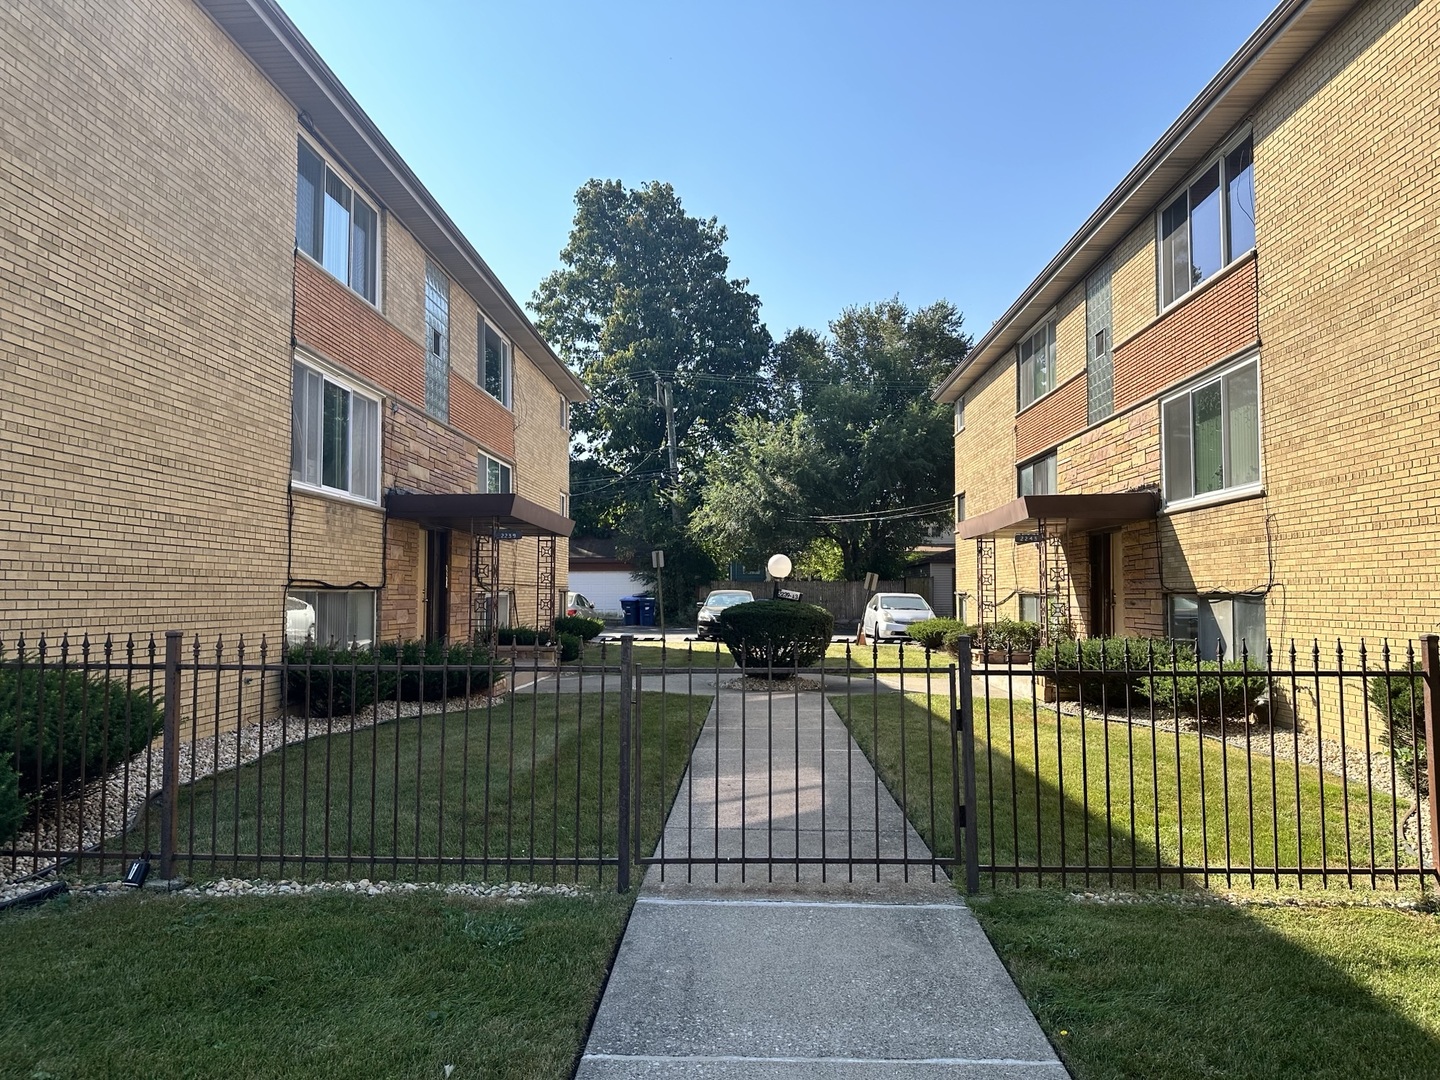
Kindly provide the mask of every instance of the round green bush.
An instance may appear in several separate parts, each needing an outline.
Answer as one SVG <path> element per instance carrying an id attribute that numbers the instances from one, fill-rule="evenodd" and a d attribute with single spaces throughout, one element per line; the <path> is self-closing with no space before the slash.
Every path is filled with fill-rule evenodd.
<path id="1" fill-rule="evenodd" d="M 13 769 L 19 776 L 19 791 L 30 796 L 58 782 L 67 790 L 81 782 L 96 779 L 139 751 L 159 732 L 163 719 L 161 709 L 145 689 L 127 688 L 125 682 L 88 675 L 83 670 L 47 665 L 42 672 L 34 657 L 26 657 L 23 666 L 13 661 L 0 668 L 0 749 L 15 755 Z"/>
<path id="2" fill-rule="evenodd" d="M 28 809 L 28 799 L 20 793 L 20 779 L 12 765 L 10 754 L 0 754 L 0 844 L 6 843 L 18 833 L 26 818 Z"/>
<path id="3" fill-rule="evenodd" d="M 579 658 L 583 649 L 583 640 L 581 635 L 563 632 L 558 632 L 558 639 L 561 662 L 568 662 Z"/>
<path id="4" fill-rule="evenodd" d="M 968 639 L 972 649 L 977 640 L 977 627 L 963 624 L 957 624 L 956 628 L 945 631 L 942 641 L 943 648 L 952 655 L 958 657 L 962 647 L 962 639 Z"/>
<path id="5" fill-rule="evenodd" d="M 763 600 L 734 606 L 723 610 L 720 616 L 720 636 L 741 668 L 749 670 L 780 670 L 813 665 L 823 657 L 833 636 L 834 619 L 829 611 L 816 605 L 782 600 Z"/>
<path id="6" fill-rule="evenodd" d="M 1086 702 L 1124 704 L 1128 692 L 1132 701 L 1147 699 L 1152 667 L 1155 679 L 1167 678 L 1174 667 L 1183 675 L 1187 667 L 1193 674 L 1196 656 L 1190 643 L 1142 637 L 1113 637 L 1109 638 L 1065 639 L 1041 648 L 1035 653 L 1034 666 L 1036 673 L 1052 680 L 1062 689 L 1081 695 Z"/>
<path id="7" fill-rule="evenodd" d="M 1241 661 L 1226 661 L 1222 667 L 1217 661 L 1205 661 L 1198 664 L 1199 674 L 1192 665 L 1187 675 L 1183 667 L 1178 675 L 1171 672 L 1157 671 L 1152 680 L 1147 674 L 1140 688 L 1157 708 L 1204 719 L 1227 718 L 1242 718 L 1253 709 L 1267 689 L 1268 681 L 1263 672 L 1256 672 L 1256 664 L 1243 665 Z"/>
<path id="8" fill-rule="evenodd" d="M 558 634 L 569 634 L 579 637 L 582 641 L 587 642 L 599 635 L 604 629 L 604 624 L 601 620 L 580 616 L 562 616 L 554 620 L 554 628 Z"/>

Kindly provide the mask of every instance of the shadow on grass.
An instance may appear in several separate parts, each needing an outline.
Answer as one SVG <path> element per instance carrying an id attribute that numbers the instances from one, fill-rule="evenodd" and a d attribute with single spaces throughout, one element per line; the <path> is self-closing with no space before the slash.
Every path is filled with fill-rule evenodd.
<path id="1" fill-rule="evenodd" d="M 492 706 L 443 716 L 427 715 L 315 738 L 271 752 L 249 765 L 182 787 L 178 813 L 180 873 L 203 879 L 229 874 L 272 878 L 424 880 L 526 880 L 613 883 L 615 868 L 597 865 L 618 856 L 619 740 L 618 693 L 596 694 L 512 696 Z M 685 695 L 647 694 L 640 703 L 634 735 L 641 766 L 650 776 L 666 776 L 670 788 L 639 808 L 642 844 L 655 844 L 699 725 Z M 159 814 L 152 811 L 124 841 L 127 851 L 159 850 Z M 120 865 L 99 866 L 89 858 L 76 867 L 80 875 L 115 874 Z M 287 727 L 303 727 L 305 720 L 289 718 Z"/>

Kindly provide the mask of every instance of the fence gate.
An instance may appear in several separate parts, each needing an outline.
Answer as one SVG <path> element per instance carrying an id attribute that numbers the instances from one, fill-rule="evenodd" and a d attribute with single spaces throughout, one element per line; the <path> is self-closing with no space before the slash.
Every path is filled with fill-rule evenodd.
<path id="1" fill-rule="evenodd" d="M 974 760 L 968 671 L 941 665 L 916 646 L 902 649 L 894 666 L 881 666 L 879 649 L 848 649 L 843 661 L 828 656 L 819 666 L 742 676 L 717 649 L 668 650 L 662 666 L 635 664 L 631 644 L 622 642 L 623 694 L 634 700 L 624 711 L 636 718 L 627 760 L 633 763 L 633 800 L 627 816 L 636 861 L 661 880 L 713 883 L 947 881 L 964 861 L 967 887 L 979 887 L 976 857 Z"/>

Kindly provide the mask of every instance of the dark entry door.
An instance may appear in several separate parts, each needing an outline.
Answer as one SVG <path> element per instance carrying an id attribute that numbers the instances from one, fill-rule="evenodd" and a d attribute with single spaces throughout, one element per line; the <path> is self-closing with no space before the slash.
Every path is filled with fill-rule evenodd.
<path id="1" fill-rule="evenodd" d="M 427 640 L 444 641 L 447 636 L 449 620 L 449 588 L 450 534 L 448 530 L 426 530 L 425 635 Z"/>
<path id="2" fill-rule="evenodd" d="M 1092 636 L 1112 636 L 1114 632 L 1114 605 L 1115 599 L 1112 569 L 1112 533 L 1097 533 L 1089 536 L 1089 562 L 1091 581 L 1089 604 L 1089 631 Z"/>

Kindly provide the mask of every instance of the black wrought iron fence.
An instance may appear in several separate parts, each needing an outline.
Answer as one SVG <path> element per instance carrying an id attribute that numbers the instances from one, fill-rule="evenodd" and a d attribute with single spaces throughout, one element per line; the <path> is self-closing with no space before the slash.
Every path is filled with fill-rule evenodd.
<path id="1" fill-rule="evenodd" d="M 970 889 L 1044 883 L 1167 889 L 1194 886 L 1425 888 L 1437 868 L 1434 741 L 1437 638 L 1372 651 L 1296 647 L 1222 666 L 1161 642 L 1064 642 L 1023 664 L 1010 655 L 929 653 L 915 646 L 833 646 L 819 662 L 798 670 L 742 671 L 719 645 L 627 642 L 592 643 L 575 662 L 542 664 L 540 652 L 394 647 L 302 651 L 195 641 L 171 632 L 162 638 L 0 640 L 0 881 L 69 868 L 83 876 L 116 874 L 147 853 L 164 876 L 611 881 L 626 889 L 635 865 L 674 881 L 952 879 Z"/>

